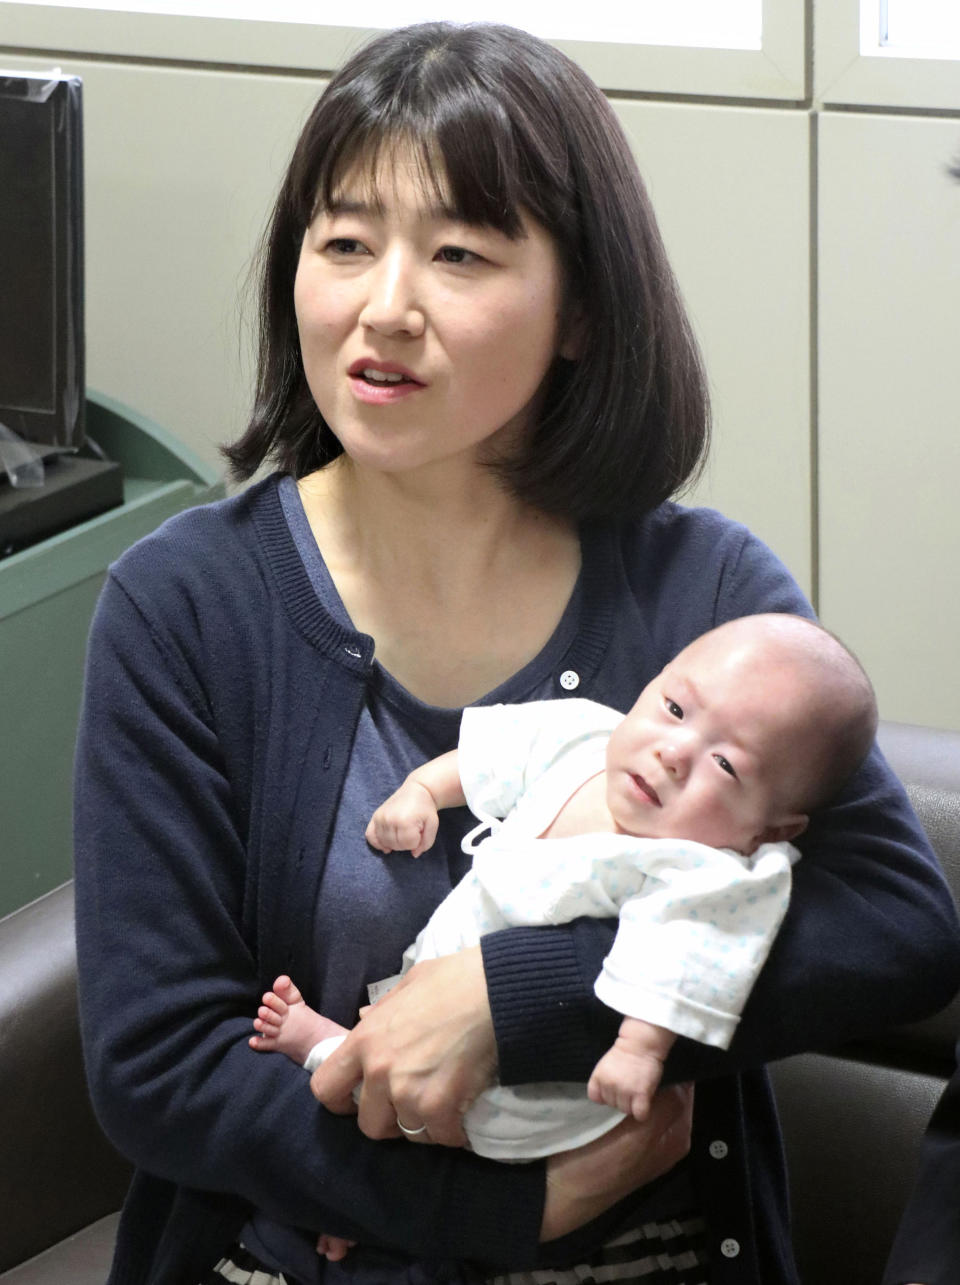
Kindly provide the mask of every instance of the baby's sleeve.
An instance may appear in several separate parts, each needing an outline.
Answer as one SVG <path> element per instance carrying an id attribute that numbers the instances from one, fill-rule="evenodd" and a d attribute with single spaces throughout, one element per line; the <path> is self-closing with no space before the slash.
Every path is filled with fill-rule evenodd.
<path id="1" fill-rule="evenodd" d="M 616 938 L 595 985 L 596 994 L 609 1008 L 656 1024 L 700 1042 L 724 1048 L 729 1046 L 745 1003 L 768 954 L 789 902 L 792 865 L 799 853 L 789 844 L 765 844 L 751 857 L 680 840 L 664 840 L 645 861 L 649 878 L 642 893 L 622 905 Z"/>
<path id="2" fill-rule="evenodd" d="M 461 781 L 469 809 L 482 821 L 500 820 L 507 816 L 530 785 L 556 762 L 557 758 L 583 742 L 607 734 L 623 716 L 594 702 L 575 698 L 525 703 L 467 707 L 463 712 L 458 749 Z"/>

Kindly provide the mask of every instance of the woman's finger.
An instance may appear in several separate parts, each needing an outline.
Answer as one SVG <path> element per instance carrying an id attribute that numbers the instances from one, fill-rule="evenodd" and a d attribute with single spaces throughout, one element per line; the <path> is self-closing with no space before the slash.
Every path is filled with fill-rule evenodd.
<path id="1" fill-rule="evenodd" d="M 427 1126 L 422 1123 L 416 1126 L 412 1126 L 405 1123 L 399 1115 L 397 1118 L 397 1125 L 404 1137 L 411 1142 L 423 1144 L 430 1144 L 434 1141 L 430 1136 Z"/>
<path id="2" fill-rule="evenodd" d="M 397 1117 L 410 1128 L 425 1125 L 431 1143 L 456 1147 L 466 1144 L 461 1118 L 469 1105 L 493 1080 L 496 1050 L 479 948 L 416 965 L 397 986 L 366 1011 L 343 1045 L 314 1073 L 310 1087 L 328 1109 L 343 1112 L 353 1109 L 348 1097 L 358 1084 L 358 1125 L 368 1137 L 380 1139 L 402 1136 Z"/>
<path id="3" fill-rule="evenodd" d="M 357 1104 L 353 1095 L 354 1088 L 362 1081 L 361 1063 L 350 1046 L 350 1034 L 342 1044 L 330 1054 L 312 1074 L 310 1082 L 311 1091 L 317 1100 L 330 1111 L 337 1114 L 356 1114 Z"/>

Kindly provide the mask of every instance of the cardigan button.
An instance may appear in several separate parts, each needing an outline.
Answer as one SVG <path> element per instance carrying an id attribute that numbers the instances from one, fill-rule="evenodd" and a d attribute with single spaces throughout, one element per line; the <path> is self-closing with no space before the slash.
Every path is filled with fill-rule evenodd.
<path id="1" fill-rule="evenodd" d="M 728 1155 L 729 1149 L 727 1143 L 722 1140 L 718 1139 L 711 1142 L 708 1147 L 709 1155 L 713 1158 L 719 1160 L 724 1159 Z"/>
<path id="2" fill-rule="evenodd" d="M 577 672 L 572 670 L 566 670 L 560 676 L 559 681 L 560 685 L 564 690 L 571 691 L 576 689 L 580 683 L 580 678 Z"/>
<path id="3" fill-rule="evenodd" d="M 740 1254 L 741 1248 L 739 1242 L 735 1239 L 731 1237 L 723 1240 L 720 1247 L 722 1256 L 730 1259 L 735 1258 Z"/>

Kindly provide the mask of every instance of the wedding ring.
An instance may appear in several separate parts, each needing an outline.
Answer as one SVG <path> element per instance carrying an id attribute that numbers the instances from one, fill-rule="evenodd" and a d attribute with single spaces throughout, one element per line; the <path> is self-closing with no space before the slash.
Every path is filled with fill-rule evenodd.
<path id="1" fill-rule="evenodd" d="M 398 1116 L 396 1121 L 397 1125 L 404 1134 L 409 1137 L 415 1137 L 427 1132 L 427 1127 L 425 1124 L 415 1129 L 411 1129 L 404 1125 Z"/>

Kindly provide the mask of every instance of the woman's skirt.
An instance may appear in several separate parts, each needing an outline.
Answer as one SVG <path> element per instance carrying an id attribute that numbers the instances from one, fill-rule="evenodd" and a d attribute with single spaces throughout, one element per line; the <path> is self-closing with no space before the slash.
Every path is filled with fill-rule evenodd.
<path id="1" fill-rule="evenodd" d="M 487 1285 L 606 1285 L 610 1282 L 635 1283 L 639 1285 L 709 1285 L 709 1262 L 706 1247 L 705 1225 L 702 1218 L 691 1216 L 650 1223 L 628 1231 L 602 1246 L 591 1256 L 593 1261 L 564 1269 L 548 1268 L 486 1277 Z M 240 1244 L 228 1252 L 199 1285 L 297 1285 L 293 1281 L 263 1265 Z M 364 1285 L 362 1268 L 352 1276 L 357 1285 Z M 474 1273 L 469 1273 L 472 1282 L 478 1279 Z"/>

